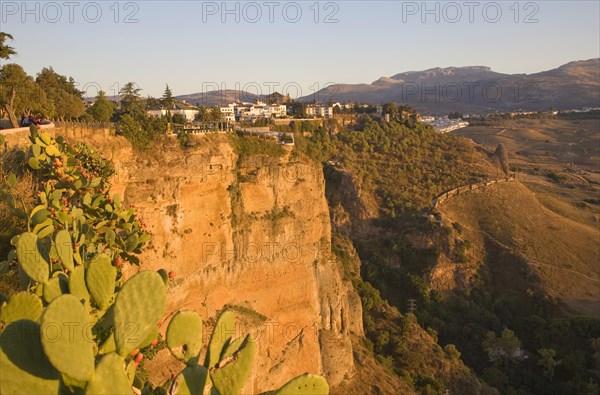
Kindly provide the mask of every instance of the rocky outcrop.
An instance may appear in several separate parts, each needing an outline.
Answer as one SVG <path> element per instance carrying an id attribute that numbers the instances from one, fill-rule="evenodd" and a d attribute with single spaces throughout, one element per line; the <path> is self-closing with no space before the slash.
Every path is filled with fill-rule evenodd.
<path id="1" fill-rule="evenodd" d="M 240 160 L 225 136 L 208 136 L 195 147 L 183 150 L 174 142 L 168 142 L 157 152 L 134 154 L 126 141 L 117 137 L 90 140 L 114 160 L 117 170 L 112 189 L 124 195 L 125 203 L 136 205 L 153 235 L 152 241 L 141 257 L 142 269 L 166 268 L 175 272 L 176 277 L 168 293 L 168 311 L 196 310 L 210 325 L 214 318 L 226 305 L 238 313 L 240 325 L 235 331 L 250 333 L 257 342 L 257 355 L 252 375 L 243 393 L 256 393 L 280 386 L 294 376 L 307 372 L 322 373 L 333 387 L 346 376 L 352 376 L 354 368 L 351 335 L 362 335 L 362 312 L 359 298 L 349 283 L 343 279 L 341 266 L 332 256 L 330 247 L 331 231 L 322 170 L 318 164 L 292 161 L 287 155 L 278 159 L 259 157 Z M 145 365 L 159 382 L 178 369 L 179 365 L 163 351 Z"/>

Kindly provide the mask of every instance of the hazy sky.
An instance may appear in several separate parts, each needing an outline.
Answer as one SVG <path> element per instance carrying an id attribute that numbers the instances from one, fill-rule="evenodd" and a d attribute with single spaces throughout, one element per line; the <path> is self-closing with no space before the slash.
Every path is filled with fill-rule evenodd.
<path id="1" fill-rule="evenodd" d="M 531 73 L 554 68 L 570 61 L 600 57 L 600 1 L 542 1 L 530 2 L 498 1 L 417 2 L 403 1 L 260 1 L 252 2 L 150 1 L 121 2 L 109 1 L 77 1 L 29 2 L 0 0 L 0 30 L 13 34 L 18 55 L 11 60 L 24 66 L 28 73 L 35 74 L 44 66 L 53 66 L 57 72 L 74 77 L 94 97 L 96 85 L 111 94 L 126 81 L 135 81 L 146 95 L 160 96 L 167 82 L 177 95 L 215 89 L 215 85 L 227 89 L 244 88 L 254 93 L 259 89 L 266 95 L 273 85 L 280 93 L 285 86 L 292 97 L 297 96 L 294 86 L 300 86 L 302 96 L 333 82 L 370 83 L 382 76 L 390 76 L 400 72 L 436 67 L 486 65 L 501 73 Z"/>

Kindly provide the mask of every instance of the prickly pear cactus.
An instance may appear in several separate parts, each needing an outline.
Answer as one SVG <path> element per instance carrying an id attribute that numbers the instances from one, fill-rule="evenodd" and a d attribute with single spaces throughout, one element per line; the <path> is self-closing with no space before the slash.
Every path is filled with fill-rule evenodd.
<path id="1" fill-rule="evenodd" d="M 71 237 L 67 230 L 62 230 L 56 233 L 55 240 L 55 245 L 58 256 L 60 260 L 64 267 L 70 271 L 74 271 L 73 251 L 73 247 Z"/>
<path id="2" fill-rule="evenodd" d="M 37 235 L 28 231 L 18 237 L 17 246 L 17 257 L 22 268 L 27 275 L 33 280 L 39 283 L 45 283 L 49 277 L 49 262 L 40 250 L 40 243 Z"/>
<path id="3" fill-rule="evenodd" d="M 86 271 L 86 284 L 94 302 L 102 310 L 106 310 L 111 304 L 114 293 L 117 272 L 116 268 L 112 265 L 109 256 L 101 255 L 94 258 L 89 264 Z"/>
<path id="4" fill-rule="evenodd" d="M 103 357 L 97 365 L 93 378 L 88 383 L 85 389 L 85 394 L 98 395 L 131 394 L 132 391 L 128 377 L 124 367 L 124 358 L 115 353 L 110 353 Z"/>
<path id="5" fill-rule="evenodd" d="M 329 387 L 327 381 L 322 376 L 306 373 L 293 379 L 277 390 L 269 393 L 273 395 L 299 395 L 312 394 L 327 395 L 329 392 Z"/>
<path id="6" fill-rule="evenodd" d="M 60 374 L 50 363 L 43 350 L 40 340 L 41 329 L 38 324 L 29 320 L 19 320 L 11 323 L 0 333 L 0 370 L 2 394 L 58 394 Z"/>
<path id="7" fill-rule="evenodd" d="M 150 333 L 145 339 L 145 340 L 137 347 L 141 349 L 151 345 L 154 340 L 158 339 L 160 332 L 158 326 L 153 326 L 152 329 Z"/>
<path id="8" fill-rule="evenodd" d="M 55 299 L 60 296 L 69 292 L 68 285 L 68 280 L 67 276 L 63 273 L 57 272 L 48 282 L 43 285 L 43 297 L 46 303 L 51 303 Z"/>
<path id="9" fill-rule="evenodd" d="M 89 301 L 90 295 L 86 285 L 85 278 L 85 270 L 84 266 L 76 266 L 69 276 L 69 289 L 70 293 L 78 298 L 83 304 L 86 309 L 89 309 Z"/>
<path id="10" fill-rule="evenodd" d="M 140 345 L 151 333 L 163 314 L 166 303 L 166 290 L 162 279 L 158 273 L 151 271 L 142 271 L 130 278 L 117 295 L 114 306 L 115 338 L 118 354 L 124 356 Z"/>
<path id="11" fill-rule="evenodd" d="M 167 329 L 166 336 L 167 345 L 173 356 L 183 361 L 189 365 L 197 365 L 199 356 L 202 346 L 203 323 L 201 318 L 197 313 L 190 311 L 184 312 L 180 311 L 172 318 Z"/>
<path id="12" fill-rule="evenodd" d="M 194 366 L 189 366 L 182 370 L 170 384 L 169 393 L 173 395 L 191 395 L 202 394 L 205 386 L 209 380 L 208 370 L 203 366 L 198 365 Z"/>
<path id="13" fill-rule="evenodd" d="M 241 337 L 234 340 L 231 340 L 225 344 L 221 352 L 219 360 L 220 361 L 226 358 L 230 357 L 240 348 L 242 344 L 245 340 L 245 337 Z"/>
<path id="14" fill-rule="evenodd" d="M 20 292 L 10 297 L 9 301 L 0 308 L 0 321 L 6 325 L 17 320 L 26 319 L 33 321 L 37 321 L 42 313 L 42 302 L 38 296 L 29 292 Z"/>
<path id="15" fill-rule="evenodd" d="M 71 295 L 62 295 L 49 304 L 42 315 L 41 324 L 43 330 L 41 339 L 44 352 L 54 367 L 62 373 L 78 381 L 88 381 L 94 373 L 94 353 L 93 344 L 90 340 L 92 336 L 89 324 L 88 314 L 77 298 Z"/>
<path id="16" fill-rule="evenodd" d="M 229 356 L 219 361 L 217 365 L 210 369 L 211 377 L 213 385 L 220 394 L 224 394 L 233 395 L 240 394 L 243 387 L 252 369 L 256 346 L 255 342 L 250 339 L 248 334 L 241 343 L 238 349 Z"/>
<path id="17" fill-rule="evenodd" d="M 169 277 L 168 272 L 164 269 L 159 269 L 157 272 L 161 277 L 163 280 L 165 284 L 165 286 L 168 286 L 169 282 Z"/>
<path id="18" fill-rule="evenodd" d="M 235 335 L 235 315 L 229 311 L 224 311 L 219 317 L 211 335 L 205 359 L 204 366 L 210 369 L 216 365 L 219 361 L 221 353 L 225 344 Z"/>

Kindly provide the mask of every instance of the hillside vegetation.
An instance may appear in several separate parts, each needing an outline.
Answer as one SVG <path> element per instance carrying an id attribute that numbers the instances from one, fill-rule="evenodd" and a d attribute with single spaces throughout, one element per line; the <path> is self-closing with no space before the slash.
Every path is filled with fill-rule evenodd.
<path id="1" fill-rule="evenodd" d="M 594 220 L 590 192 L 594 190 L 593 184 L 581 182 L 581 186 L 559 184 L 548 176 L 544 167 L 530 162 L 531 173 L 527 173 L 527 185 L 547 191 L 536 195 L 519 182 L 506 183 L 459 195 L 441 206 L 441 222 L 419 216 L 429 208 L 427 202 L 438 193 L 468 182 L 503 175 L 499 162 L 493 153 L 499 143 L 506 144 L 512 172 L 519 165 L 521 179 L 526 164 L 515 160 L 514 145 L 501 137 L 479 148 L 460 138 L 437 134 L 420 125 L 404 121 L 387 124 L 367 120 L 356 130 L 339 129 L 339 133 L 331 135 L 324 130 L 318 130 L 300 144 L 306 144 L 305 152 L 322 154 L 321 159 L 332 163 L 326 172 L 328 197 L 334 228 L 343 233 L 360 259 L 360 281 L 355 283 L 363 301 L 365 330 L 373 351 L 381 363 L 403 379 L 415 383 L 415 359 L 410 359 L 403 348 L 412 339 L 405 322 L 413 311 L 417 322 L 439 341 L 447 354 L 460 358 L 477 373 L 479 379 L 505 393 L 533 394 L 598 393 L 600 357 L 600 321 L 598 317 L 598 232 Z M 436 382 L 461 393 L 484 392 L 485 384 L 476 392 L 438 373 L 434 374 Z M 415 387 L 424 393 L 444 393 L 431 382 L 429 387 Z M 553 187 L 560 187 L 559 192 L 574 197 L 575 205 L 560 196 Z"/>

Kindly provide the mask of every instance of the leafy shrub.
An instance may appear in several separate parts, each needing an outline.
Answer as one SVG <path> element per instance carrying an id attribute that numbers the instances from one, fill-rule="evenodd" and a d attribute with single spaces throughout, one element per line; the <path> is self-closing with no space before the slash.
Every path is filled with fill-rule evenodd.
<path id="1" fill-rule="evenodd" d="M 452 344 L 449 344 L 444 347 L 444 351 L 449 358 L 454 359 L 459 359 L 461 355 L 461 353 L 457 350 L 456 346 Z"/>

